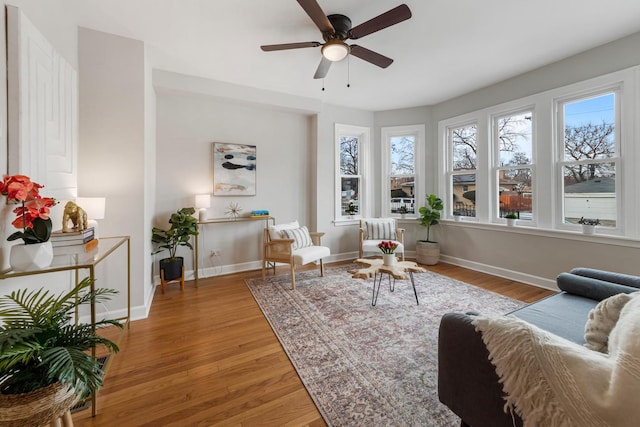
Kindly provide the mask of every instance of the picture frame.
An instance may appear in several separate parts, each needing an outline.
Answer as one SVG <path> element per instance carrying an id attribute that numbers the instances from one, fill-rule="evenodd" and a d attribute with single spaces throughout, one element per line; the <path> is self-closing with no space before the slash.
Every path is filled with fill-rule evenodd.
<path id="1" fill-rule="evenodd" d="M 256 172 L 257 154 L 255 145 L 218 142 L 214 142 L 212 158 L 213 162 L 213 196 L 256 196 Z"/>

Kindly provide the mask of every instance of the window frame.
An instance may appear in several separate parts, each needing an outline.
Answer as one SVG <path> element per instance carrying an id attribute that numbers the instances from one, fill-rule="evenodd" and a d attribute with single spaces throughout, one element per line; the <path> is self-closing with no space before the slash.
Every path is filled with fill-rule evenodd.
<path id="1" fill-rule="evenodd" d="M 399 176 L 391 174 L 391 139 L 395 137 L 410 136 L 415 136 L 414 147 L 414 214 L 406 214 L 406 218 L 416 218 L 419 216 L 418 207 L 424 205 L 423 195 L 426 191 L 424 182 L 425 173 L 424 158 L 425 136 L 426 132 L 425 125 L 421 124 L 403 126 L 381 127 L 381 177 L 382 181 L 380 185 L 381 191 L 381 202 L 380 211 L 384 216 L 401 218 L 400 213 L 391 213 L 391 194 L 390 181 L 392 176 Z"/>
<path id="2" fill-rule="evenodd" d="M 334 222 L 351 222 L 367 216 L 368 197 L 367 172 L 369 168 L 367 164 L 370 147 L 370 128 L 366 127 L 336 123 L 334 126 L 335 158 L 335 177 Z M 343 175 L 340 168 L 341 162 L 341 149 L 340 145 L 342 137 L 349 137 L 358 139 L 358 175 Z M 358 211 L 357 215 L 350 216 L 342 214 L 342 177 L 354 177 L 359 178 Z"/>
<path id="3" fill-rule="evenodd" d="M 534 186 L 538 190 L 534 196 L 536 224 L 519 224 L 526 227 L 504 227 L 505 232 L 519 232 L 524 229 L 536 229 L 559 233 L 565 236 L 575 236 L 582 234 L 579 225 L 563 224 L 562 183 L 562 170 L 560 164 L 564 159 L 564 128 L 559 126 L 558 101 L 575 100 L 594 96 L 619 89 L 617 100 L 619 105 L 616 111 L 619 127 L 616 135 L 618 139 L 617 158 L 606 161 L 616 161 L 616 183 L 618 218 L 615 229 L 610 227 L 598 227 L 595 235 L 575 237 L 588 240 L 608 237 L 612 239 L 640 239 L 640 224 L 636 220 L 640 205 L 640 187 L 633 184 L 640 181 L 640 146 L 634 142 L 640 140 L 640 122 L 637 116 L 640 112 L 640 65 L 628 68 L 496 105 L 483 108 L 438 121 L 437 145 L 438 155 L 438 191 L 445 196 L 445 220 L 451 219 L 450 156 L 447 129 L 474 122 L 478 123 L 478 155 L 477 184 L 488 191 L 487 196 L 476 200 L 477 226 L 482 228 L 487 224 L 502 227 L 493 217 L 495 200 L 490 199 L 489 195 L 497 191 L 493 167 L 495 149 L 490 135 L 493 131 L 492 116 L 531 108 L 535 115 L 532 132 L 535 143 L 532 154 L 534 159 Z"/>
<path id="4" fill-rule="evenodd" d="M 442 146 L 445 147 L 444 154 L 444 166 L 441 175 L 446 177 L 446 186 L 443 192 L 445 194 L 444 205 L 445 206 L 444 215 L 446 219 L 454 220 L 454 207 L 452 202 L 454 193 L 453 184 L 453 176 L 475 175 L 475 191 L 477 192 L 479 188 L 478 178 L 479 162 L 482 157 L 480 151 L 482 147 L 477 146 L 476 159 L 476 165 L 475 169 L 463 169 L 455 170 L 454 165 L 453 129 L 475 126 L 476 130 L 476 140 L 479 140 L 480 130 L 480 123 L 474 116 L 468 117 L 461 117 L 459 121 L 453 121 L 445 125 L 441 130 L 445 140 Z M 476 199 L 475 208 L 475 216 L 463 216 L 465 221 L 479 221 L 478 216 L 478 204 Z"/>

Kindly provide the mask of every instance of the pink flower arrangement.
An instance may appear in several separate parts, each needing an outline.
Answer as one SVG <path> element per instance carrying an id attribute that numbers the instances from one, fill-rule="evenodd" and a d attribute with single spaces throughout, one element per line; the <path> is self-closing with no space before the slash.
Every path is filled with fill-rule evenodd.
<path id="1" fill-rule="evenodd" d="M 21 230 L 10 235 L 7 239 L 9 241 L 20 239 L 24 240 L 25 244 L 32 244 L 45 242 L 49 240 L 51 234 L 52 226 L 51 219 L 49 218 L 50 208 L 56 204 L 56 200 L 52 198 L 47 198 L 40 196 L 39 191 L 43 186 L 30 180 L 30 178 L 24 175 L 4 175 L 3 180 L 0 184 L 0 193 L 6 196 L 7 200 L 21 204 L 12 211 L 18 216 L 12 223 L 13 226 Z"/>
<path id="2" fill-rule="evenodd" d="M 378 248 L 385 254 L 393 254 L 398 246 L 399 245 L 395 242 L 389 241 L 382 241 L 378 244 Z"/>

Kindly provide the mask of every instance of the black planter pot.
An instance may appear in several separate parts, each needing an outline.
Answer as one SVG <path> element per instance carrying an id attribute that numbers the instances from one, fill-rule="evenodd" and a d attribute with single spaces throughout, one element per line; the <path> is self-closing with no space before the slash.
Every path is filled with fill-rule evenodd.
<path id="1" fill-rule="evenodd" d="M 182 278 L 183 270 L 183 257 L 176 257 L 174 258 L 166 258 L 159 261 L 161 276 L 164 280 L 166 282 Z"/>

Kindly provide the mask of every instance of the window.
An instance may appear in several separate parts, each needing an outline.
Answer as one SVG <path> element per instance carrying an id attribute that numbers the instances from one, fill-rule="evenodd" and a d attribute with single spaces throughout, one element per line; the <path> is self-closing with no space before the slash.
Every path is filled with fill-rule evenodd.
<path id="1" fill-rule="evenodd" d="M 576 224 L 582 217 L 600 220 L 601 226 L 608 227 L 616 227 L 618 222 L 618 202 L 616 178 L 619 167 L 619 134 L 617 96 L 616 91 L 605 93 L 560 103 L 563 151 L 561 159 L 563 223 Z"/>
<path id="2" fill-rule="evenodd" d="M 496 177 L 497 195 L 496 200 L 497 204 L 495 212 L 501 218 L 510 213 L 515 214 L 519 220 L 529 221 L 533 219 L 533 150 L 532 129 L 533 115 L 531 111 L 511 114 L 494 118 L 494 151 L 496 155 Z"/>
<path id="3" fill-rule="evenodd" d="M 424 189 L 419 177 L 424 175 L 420 160 L 420 147 L 424 145 L 424 139 L 425 129 L 423 125 L 391 127 L 382 129 L 383 170 L 387 172 L 383 176 L 383 184 L 382 211 L 387 215 L 415 215 L 421 200 L 423 200 Z"/>
<path id="4" fill-rule="evenodd" d="M 519 225 L 544 229 L 580 232 L 582 228 L 577 225 L 582 217 L 601 221 L 596 234 L 640 239 L 640 226 L 637 221 L 637 201 L 640 195 L 640 150 L 634 142 L 640 140 L 640 129 L 637 125 L 638 109 L 640 105 L 640 65 L 628 69 L 475 111 L 440 121 L 438 125 L 439 192 L 444 195 L 446 218 L 456 215 L 471 217 L 479 223 L 505 223 L 503 217 L 512 211 L 520 218 Z"/>
<path id="5" fill-rule="evenodd" d="M 476 178 L 478 144 L 477 137 L 478 133 L 476 124 L 471 124 L 458 127 L 449 128 L 447 132 L 450 162 L 448 166 L 449 176 L 449 183 L 451 194 L 451 214 L 461 216 L 472 217 L 476 217 Z"/>
<path id="6" fill-rule="evenodd" d="M 369 129 L 367 128 L 336 124 L 337 158 L 337 172 L 336 183 L 337 187 L 336 214 L 336 219 L 345 218 L 350 218 L 356 215 L 362 215 L 364 207 L 362 196 L 364 193 L 364 182 L 363 178 L 364 174 L 363 160 L 369 138 Z"/>

